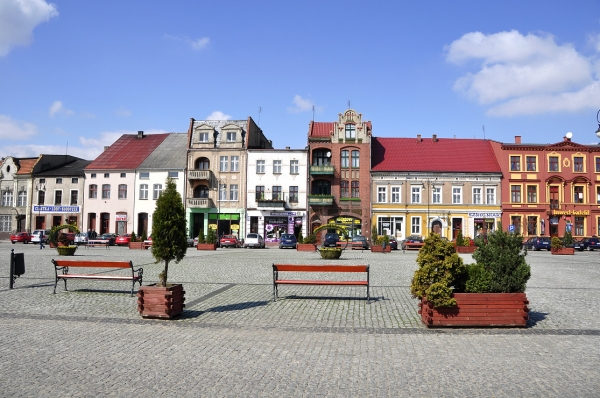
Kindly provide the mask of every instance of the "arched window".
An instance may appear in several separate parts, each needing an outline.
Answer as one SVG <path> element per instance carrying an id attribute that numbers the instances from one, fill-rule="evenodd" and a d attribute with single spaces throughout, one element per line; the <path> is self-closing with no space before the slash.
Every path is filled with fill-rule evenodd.
<path id="1" fill-rule="evenodd" d="M 208 186 L 204 185 L 200 185 L 194 188 L 194 198 L 208 198 L 209 196 L 209 190 Z"/>
<path id="2" fill-rule="evenodd" d="M 210 162 L 207 158 L 203 157 L 198 159 L 197 159 L 195 163 L 195 169 L 198 170 L 209 170 L 210 168 Z"/>

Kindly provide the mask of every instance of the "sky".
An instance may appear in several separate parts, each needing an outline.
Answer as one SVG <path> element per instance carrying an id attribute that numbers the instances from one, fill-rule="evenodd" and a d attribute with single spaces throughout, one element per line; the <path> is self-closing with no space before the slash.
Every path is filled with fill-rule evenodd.
<path id="1" fill-rule="evenodd" d="M 523 143 L 556 143 L 571 131 L 573 142 L 596 145 L 600 102 L 600 0 L 544 1 L 448 1 L 226 0 L 214 1 L 192 0 L 0 0 L 0 156 L 35 157 L 41 154 L 68 154 L 92 161 L 122 134 L 187 132 L 190 120 L 238 120 L 252 117 L 276 148 L 305 148 L 310 121 L 333 122 L 350 106 L 373 124 L 373 137 L 398 137 L 483 138 L 512 143 L 520 135 Z"/>

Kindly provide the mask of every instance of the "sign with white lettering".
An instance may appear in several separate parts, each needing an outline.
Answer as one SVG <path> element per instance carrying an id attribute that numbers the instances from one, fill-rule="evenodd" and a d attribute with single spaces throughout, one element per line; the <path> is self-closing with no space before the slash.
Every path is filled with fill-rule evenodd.
<path id="1" fill-rule="evenodd" d="M 33 213 L 81 213 L 81 206 L 51 206 L 37 205 L 33 205 Z"/>

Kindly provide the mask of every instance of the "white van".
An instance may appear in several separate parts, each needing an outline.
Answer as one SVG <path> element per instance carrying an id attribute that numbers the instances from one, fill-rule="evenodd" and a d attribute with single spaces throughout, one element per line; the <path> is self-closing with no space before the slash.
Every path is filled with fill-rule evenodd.
<path id="1" fill-rule="evenodd" d="M 40 243 L 40 236 L 44 243 L 48 243 L 48 236 L 50 232 L 50 230 L 36 230 L 32 232 L 32 236 L 31 241 L 33 243 Z"/>

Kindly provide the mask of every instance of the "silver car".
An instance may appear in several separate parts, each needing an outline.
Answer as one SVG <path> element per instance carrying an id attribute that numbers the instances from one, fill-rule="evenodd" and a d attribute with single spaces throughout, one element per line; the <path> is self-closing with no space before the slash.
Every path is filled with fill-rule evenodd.
<path id="1" fill-rule="evenodd" d="M 244 248 L 252 247 L 265 248 L 265 243 L 264 239 L 261 234 L 253 233 L 248 233 L 244 242 Z"/>

